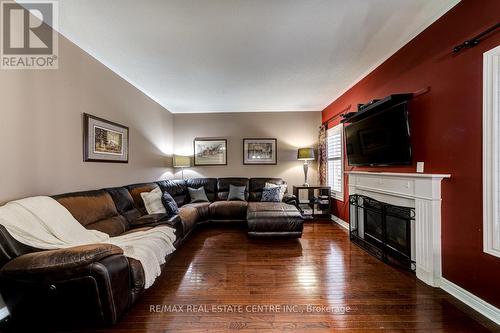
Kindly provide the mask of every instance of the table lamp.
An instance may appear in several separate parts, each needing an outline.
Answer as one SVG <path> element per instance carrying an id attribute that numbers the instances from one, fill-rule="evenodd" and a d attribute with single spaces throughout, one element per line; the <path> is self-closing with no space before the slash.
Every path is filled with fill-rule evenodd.
<path id="1" fill-rule="evenodd" d="M 303 186 L 310 186 L 307 182 L 308 165 L 308 161 L 314 160 L 315 158 L 314 149 L 312 148 L 299 148 L 297 154 L 297 159 L 300 160 L 304 161 L 303 167 L 304 171 L 305 182 L 304 182 Z"/>
<path id="2" fill-rule="evenodd" d="M 182 179 L 184 179 L 184 175 L 183 173 L 185 168 L 187 168 L 191 166 L 191 160 L 189 156 L 186 156 L 174 155 L 173 160 L 173 167 L 176 168 L 181 168 L 181 171 Z"/>

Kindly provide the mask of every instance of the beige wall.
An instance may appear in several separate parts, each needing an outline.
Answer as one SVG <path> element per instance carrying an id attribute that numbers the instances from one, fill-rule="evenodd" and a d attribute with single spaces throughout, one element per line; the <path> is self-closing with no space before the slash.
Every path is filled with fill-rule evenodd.
<path id="1" fill-rule="evenodd" d="M 173 144 L 173 118 L 170 113 L 117 75 L 61 36 L 59 42 L 59 70 L 0 70 L 0 178 L 0 203 L 17 198 L 42 194 L 52 194 L 126 184 L 134 182 L 150 181 L 171 176 L 171 169 L 167 168 L 166 155 L 171 155 Z M 130 130 L 130 156 L 128 164 L 82 162 L 82 115 L 85 112 L 128 126 Z"/>
<path id="2" fill-rule="evenodd" d="M 188 177 L 207 176 L 282 177 L 291 184 L 299 184 L 303 182 L 302 164 L 295 159 L 297 147 L 315 146 L 321 117 L 320 112 L 201 114 L 173 115 L 134 87 L 60 35 L 59 44 L 59 70 L 0 70 L 0 204 L 19 198 L 37 195 L 46 195 L 107 187 L 174 177 L 170 157 L 173 153 L 175 136 L 176 153 L 192 153 L 194 137 L 224 137 L 228 139 L 228 166 L 193 168 L 185 172 Z M 130 130 L 129 164 L 83 162 L 82 143 L 82 113 L 89 113 L 128 126 Z M 278 166 L 242 166 L 242 137 L 276 137 L 278 141 Z M 316 165 L 311 165 L 310 183 L 316 182 Z"/>
<path id="3" fill-rule="evenodd" d="M 318 131 L 321 121 L 321 112 L 264 112 L 262 113 L 219 113 L 197 114 L 174 114 L 174 132 L 175 142 L 174 153 L 184 155 L 193 155 L 193 138 L 198 137 L 215 137 L 228 139 L 228 166 L 215 166 L 193 167 L 184 171 L 185 178 L 194 177 L 217 177 L 232 176 L 255 177 L 283 177 L 290 185 L 302 184 L 304 180 L 303 175 L 302 163 L 296 159 L 297 147 L 317 147 Z M 278 138 L 278 164 L 270 166 L 250 165 L 243 165 L 242 161 L 243 155 L 243 145 L 241 140 L 245 138 Z M 317 183 L 317 166 L 315 162 L 309 167 L 309 183 Z M 180 171 L 176 168 L 175 173 L 176 178 L 180 178 Z"/>

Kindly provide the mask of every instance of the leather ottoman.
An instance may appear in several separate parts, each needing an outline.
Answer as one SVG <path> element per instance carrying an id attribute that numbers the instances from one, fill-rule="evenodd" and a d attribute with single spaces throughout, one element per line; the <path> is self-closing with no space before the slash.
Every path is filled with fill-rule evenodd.
<path id="1" fill-rule="evenodd" d="M 248 231 L 248 235 L 258 237 L 278 237 L 299 238 L 302 236 L 303 224 L 303 220 L 302 216 L 296 207 L 285 203 L 271 202 L 249 202 L 247 211 Z"/>

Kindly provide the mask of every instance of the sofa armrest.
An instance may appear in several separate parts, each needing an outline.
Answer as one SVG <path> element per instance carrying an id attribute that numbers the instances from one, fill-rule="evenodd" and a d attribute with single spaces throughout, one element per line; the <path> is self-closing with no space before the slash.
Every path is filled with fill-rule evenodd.
<path id="1" fill-rule="evenodd" d="M 155 225 L 165 224 L 173 227 L 176 223 L 179 215 L 170 215 L 163 213 L 159 213 L 157 214 L 152 214 L 144 215 L 138 218 L 130 223 L 131 228 L 145 227 L 150 226 L 157 226 Z"/>
<path id="2" fill-rule="evenodd" d="M 21 321 L 50 322 L 72 325 L 76 323 L 84 325 L 101 323 L 114 324 L 130 304 L 131 298 L 131 277 L 128 259 L 122 254 L 122 250 L 118 247 L 110 244 L 94 244 L 73 247 L 64 249 L 42 251 L 22 255 L 8 262 L 0 271 L 0 291 L 11 315 Z"/>
<path id="3" fill-rule="evenodd" d="M 113 255 L 119 255 L 123 254 L 123 250 L 115 245 L 109 244 L 91 244 L 61 249 L 36 252 L 22 255 L 10 261 L 2 268 L 2 272 L 9 275 L 18 273 L 25 274 L 43 274 L 52 271 L 58 271 L 66 269 L 72 269 L 90 264 L 96 262 Z"/>
<path id="4" fill-rule="evenodd" d="M 298 207 L 298 200 L 296 196 L 295 195 L 286 193 L 284 196 L 282 201 L 285 203 L 293 205 L 297 207 Z"/>
<path id="5" fill-rule="evenodd" d="M 130 222 L 130 226 L 133 228 L 148 226 L 154 224 L 160 223 L 164 219 L 168 218 L 167 214 L 163 213 L 158 213 L 156 214 L 149 214 L 141 216 L 134 220 L 134 221 Z"/>

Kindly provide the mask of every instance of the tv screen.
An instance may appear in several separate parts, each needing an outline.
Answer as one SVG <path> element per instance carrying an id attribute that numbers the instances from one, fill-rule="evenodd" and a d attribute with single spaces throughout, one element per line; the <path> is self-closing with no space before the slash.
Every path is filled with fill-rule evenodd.
<path id="1" fill-rule="evenodd" d="M 345 127 L 346 151 L 349 165 L 354 166 L 406 165 L 411 164 L 411 155 L 410 132 L 408 118 L 407 103 L 401 103 L 376 113 L 368 117 L 355 122 Z"/>

